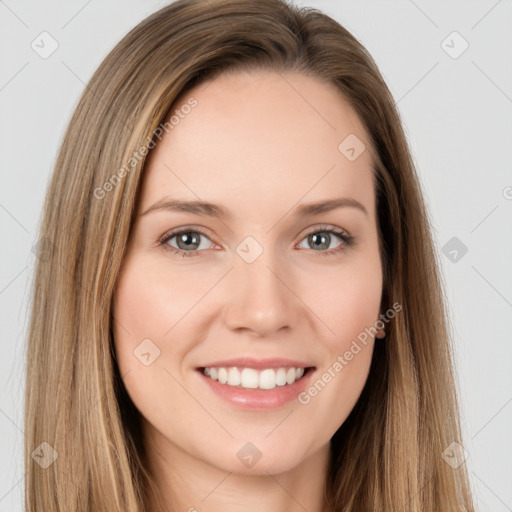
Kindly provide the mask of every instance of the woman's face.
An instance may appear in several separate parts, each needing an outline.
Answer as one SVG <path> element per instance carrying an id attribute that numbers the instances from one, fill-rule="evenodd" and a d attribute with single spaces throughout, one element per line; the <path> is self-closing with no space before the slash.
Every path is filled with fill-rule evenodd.
<path id="1" fill-rule="evenodd" d="M 192 89 L 176 106 L 169 125 L 147 161 L 136 218 L 114 296 L 114 337 L 118 362 L 127 392 L 142 415 L 147 444 L 166 459 L 198 460 L 226 471 L 249 474 L 279 473 L 293 468 L 328 446 L 330 439 L 354 407 L 367 378 L 375 339 L 367 334 L 379 318 L 382 284 L 369 138 L 355 112 L 333 87 L 296 73 L 257 72 L 226 75 Z M 313 204 L 343 200 L 341 206 L 308 208 Z M 210 203 L 215 206 L 184 205 L 189 202 Z"/>

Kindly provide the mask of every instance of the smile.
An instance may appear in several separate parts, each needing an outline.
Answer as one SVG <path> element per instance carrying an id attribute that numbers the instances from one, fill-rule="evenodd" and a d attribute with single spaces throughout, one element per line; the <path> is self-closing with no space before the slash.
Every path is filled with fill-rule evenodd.
<path id="1" fill-rule="evenodd" d="M 209 378 L 217 381 L 221 384 L 229 386 L 247 389 L 255 389 L 268 390 L 273 389 L 277 386 L 286 386 L 294 383 L 302 378 L 309 368 L 298 368 L 292 367 L 270 368 L 261 369 L 234 367 L 208 367 L 202 369 L 202 373 Z"/>

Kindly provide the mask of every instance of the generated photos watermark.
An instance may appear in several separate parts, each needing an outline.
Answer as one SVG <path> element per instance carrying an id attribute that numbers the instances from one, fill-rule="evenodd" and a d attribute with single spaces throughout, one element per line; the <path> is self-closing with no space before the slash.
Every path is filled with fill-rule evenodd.
<path id="1" fill-rule="evenodd" d="M 345 351 L 342 355 L 338 355 L 336 359 L 312 385 L 298 395 L 297 399 L 302 405 L 306 405 L 310 403 L 312 398 L 318 395 L 326 386 L 330 382 L 348 365 L 350 361 L 366 347 L 370 337 L 374 337 L 380 329 L 384 329 L 385 325 L 402 310 L 402 305 L 395 301 L 393 308 L 388 309 L 385 313 L 380 315 L 380 319 L 375 322 L 372 326 L 366 328 L 358 334 L 357 338 L 352 341 L 349 349 Z"/>
<path id="2" fill-rule="evenodd" d="M 155 137 L 162 141 L 162 136 L 164 132 L 169 133 L 180 123 L 181 119 L 184 119 L 198 103 L 194 97 L 191 97 L 186 104 L 175 110 L 173 115 L 165 123 L 161 123 L 153 132 L 152 135 L 147 137 L 146 143 L 137 149 L 123 166 L 107 179 L 103 185 L 94 189 L 94 197 L 100 200 L 104 198 L 108 192 L 112 191 L 119 182 L 146 156 L 148 152 L 156 146 L 156 142 Z"/>

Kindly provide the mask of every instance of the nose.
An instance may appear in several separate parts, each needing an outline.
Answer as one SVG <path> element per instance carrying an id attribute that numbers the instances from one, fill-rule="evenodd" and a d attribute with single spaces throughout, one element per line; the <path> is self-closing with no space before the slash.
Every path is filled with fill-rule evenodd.
<path id="1" fill-rule="evenodd" d="M 225 322 L 228 328 L 235 331 L 246 331 L 256 337 L 267 337 L 281 330 L 295 328 L 300 317 L 301 310 L 304 306 L 297 296 L 292 282 L 291 273 L 286 271 L 284 264 L 277 264 L 276 259 L 269 255 L 270 251 L 264 251 L 255 261 L 249 263 L 240 258 L 235 263 L 226 284 L 225 295 L 227 299 L 225 314 Z"/>

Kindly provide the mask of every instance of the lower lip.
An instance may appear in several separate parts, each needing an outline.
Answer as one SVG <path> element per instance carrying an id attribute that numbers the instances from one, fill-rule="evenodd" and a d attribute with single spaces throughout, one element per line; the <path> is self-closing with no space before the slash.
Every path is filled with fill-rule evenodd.
<path id="1" fill-rule="evenodd" d="M 223 399 L 240 408 L 247 410 L 263 410 L 276 409 L 296 399 L 299 394 L 305 390 L 309 383 L 314 372 L 314 368 L 310 368 L 301 378 L 290 385 L 278 386 L 270 390 L 238 388 L 221 383 L 203 374 L 202 370 L 197 370 L 201 377 L 214 393 Z"/>

